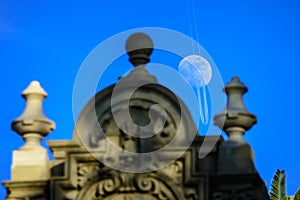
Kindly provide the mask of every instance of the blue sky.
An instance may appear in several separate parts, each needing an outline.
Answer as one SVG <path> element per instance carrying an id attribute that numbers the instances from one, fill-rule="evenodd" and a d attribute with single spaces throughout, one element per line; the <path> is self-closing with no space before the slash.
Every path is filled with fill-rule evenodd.
<path id="1" fill-rule="evenodd" d="M 187 0 L 183 1 L 135 1 L 52 1 L 38 0 L 26 1 L 0 0 L 0 73 L 1 101 L 0 127 L 2 138 L 0 142 L 1 159 L 0 172 L 0 180 L 9 180 L 12 151 L 20 147 L 23 143 L 20 137 L 11 130 L 10 125 L 11 121 L 20 115 L 24 108 L 24 101 L 20 96 L 21 91 L 28 85 L 31 80 L 39 80 L 49 95 L 44 104 L 44 109 L 47 116 L 56 122 L 57 129 L 45 139 L 71 139 L 74 123 L 72 111 L 72 91 L 77 71 L 85 58 L 99 43 L 112 36 L 126 30 L 141 27 L 161 27 L 175 30 L 190 36 L 190 21 L 187 7 L 187 3 L 195 5 L 196 17 L 197 21 L 191 20 L 197 25 L 199 42 L 210 55 L 216 64 L 225 82 L 229 81 L 233 75 L 238 75 L 250 90 L 245 96 L 245 100 L 248 110 L 256 114 L 259 122 L 246 134 L 245 138 L 251 145 L 255 154 L 255 163 L 263 179 L 269 184 L 277 167 L 287 171 L 288 194 L 292 195 L 300 185 L 299 177 L 300 171 L 300 161 L 298 119 L 300 96 L 298 86 L 300 61 L 299 56 L 300 36 L 300 1 L 285 0 L 245 1 L 234 0 L 220 1 Z M 113 73 L 108 74 L 107 81 L 101 83 L 103 87 L 115 82 L 119 76 L 131 68 L 129 64 L 125 64 Z M 153 60 L 162 63 L 161 57 L 153 55 Z M 4 197 L 4 188 L 0 187 L 0 197 Z"/>

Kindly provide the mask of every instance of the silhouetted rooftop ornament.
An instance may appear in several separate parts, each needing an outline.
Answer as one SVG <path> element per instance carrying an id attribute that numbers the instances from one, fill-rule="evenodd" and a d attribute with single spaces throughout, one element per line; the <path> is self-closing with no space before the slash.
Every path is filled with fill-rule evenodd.
<path id="1" fill-rule="evenodd" d="M 233 77 L 231 81 L 225 86 L 224 91 L 227 95 L 228 99 L 226 107 L 222 112 L 214 117 L 214 124 L 226 132 L 229 137 L 227 141 L 222 142 L 219 147 L 218 156 L 218 166 L 217 173 L 221 175 L 228 174 L 251 174 L 256 173 L 256 169 L 254 165 L 253 157 L 253 152 L 250 145 L 245 141 L 243 140 L 243 136 L 247 130 L 249 130 L 256 122 L 256 116 L 248 111 L 245 107 L 243 100 L 243 96 L 247 91 L 247 87 L 240 81 L 238 77 Z"/>
<path id="2" fill-rule="evenodd" d="M 128 38 L 126 42 L 126 50 L 129 56 L 129 61 L 136 67 L 140 66 L 144 66 L 146 64 L 150 61 L 150 58 L 149 58 L 153 51 L 153 42 L 149 36 L 143 33 L 135 33 Z"/>
<path id="3" fill-rule="evenodd" d="M 214 124 L 218 126 L 227 133 L 227 135 L 231 138 L 233 137 L 241 139 L 242 135 L 248 130 L 255 124 L 256 124 L 257 120 L 255 115 L 247 111 L 244 104 L 243 100 L 243 96 L 248 90 L 246 86 L 242 83 L 238 77 L 233 77 L 231 81 L 225 86 L 224 91 L 228 95 L 228 100 L 227 105 L 224 111 L 214 117 Z"/>
<path id="4" fill-rule="evenodd" d="M 125 48 L 129 57 L 129 61 L 133 64 L 135 68 L 126 76 L 119 80 L 119 84 L 123 85 L 120 87 L 134 87 L 138 85 L 136 84 L 140 84 L 142 85 L 150 83 L 157 83 L 157 79 L 152 75 L 145 69 L 146 64 L 149 63 L 150 59 L 150 55 L 152 54 L 153 50 L 153 43 L 150 37 L 147 35 L 143 33 L 134 33 L 127 39 Z"/>

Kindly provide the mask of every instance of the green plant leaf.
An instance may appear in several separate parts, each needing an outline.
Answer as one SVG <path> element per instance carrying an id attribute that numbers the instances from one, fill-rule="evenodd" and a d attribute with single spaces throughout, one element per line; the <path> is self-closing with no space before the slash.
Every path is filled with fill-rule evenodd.
<path id="1" fill-rule="evenodd" d="M 273 177 L 271 185 L 270 194 L 271 200 L 285 200 L 286 198 L 286 177 L 285 170 L 281 170 L 277 169 Z"/>
<path id="2" fill-rule="evenodd" d="M 295 200 L 300 200 L 300 188 L 299 188 L 296 193 L 294 199 Z"/>

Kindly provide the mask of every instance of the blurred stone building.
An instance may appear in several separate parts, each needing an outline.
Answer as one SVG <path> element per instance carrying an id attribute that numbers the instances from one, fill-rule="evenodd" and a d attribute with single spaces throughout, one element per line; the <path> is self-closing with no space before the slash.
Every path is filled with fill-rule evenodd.
<path id="1" fill-rule="evenodd" d="M 256 117 L 247 111 L 243 102 L 243 95 L 248 90 L 236 76 L 227 84 L 224 90 L 228 97 L 228 102 L 224 110 L 214 117 L 214 123 L 227 133 L 228 138 L 225 142 L 222 136 L 202 136 L 197 133 L 197 128 L 185 104 L 169 89 L 159 84 L 154 76 L 149 74 L 144 67 L 149 61 L 153 48 L 151 39 L 146 34 L 138 33 L 131 36 L 128 40 L 126 46 L 130 61 L 135 67 L 128 75 L 118 81 L 118 92 L 114 85 L 102 90 L 91 99 L 83 109 L 76 123 L 72 140 L 47 141 L 54 157 L 53 161 L 49 160 L 46 149 L 40 145 L 40 141 L 55 128 L 55 124 L 44 115 L 42 109 L 42 101 L 48 95 L 35 80 L 23 91 L 22 95 L 26 100 L 26 108 L 22 115 L 12 122 L 12 127 L 25 141 L 25 145 L 13 152 L 13 160 L 11 170 L 11 180 L 2 182 L 7 189 L 6 200 L 140 200 L 235 200 L 260 200 L 269 199 L 265 185 L 254 166 L 251 146 L 242 138 L 246 131 L 256 123 Z M 214 145 L 212 149 L 208 148 L 205 157 L 199 159 L 199 150 L 201 146 L 204 150 L 206 146 Z M 136 84 L 142 86 L 135 90 Z M 160 109 L 157 104 L 162 106 L 165 110 Z"/>

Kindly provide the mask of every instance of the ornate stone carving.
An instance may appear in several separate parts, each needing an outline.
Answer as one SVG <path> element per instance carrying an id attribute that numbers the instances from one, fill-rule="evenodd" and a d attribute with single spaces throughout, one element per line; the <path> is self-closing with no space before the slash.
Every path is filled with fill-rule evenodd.
<path id="1" fill-rule="evenodd" d="M 165 200 L 169 199 L 171 194 L 170 193 L 169 195 L 170 191 L 166 190 L 165 187 L 161 187 L 163 186 L 156 178 L 146 175 L 141 175 L 137 177 L 136 181 L 136 185 L 139 190 L 143 192 L 147 192 L 151 194 L 159 200 Z"/>
<path id="2" fill-rule="evenodd" d="M 90 148 L 101 149 L 106 150 L 107 144 L 105 144 L 109 142 L 119 148 L 127 151 L 136 153 L 137 152 L 151 152 L 159 149 L 167 145 L 174 137 L 176 133 L 176 126 L 172 120 L 168 119 L 163 123 L 159 120 L 157 118 L 153 124 L 153 127 L 149 127 L 149 130 L 140 130 L 139 127 L 133 126 L 127 121 L 123 122 L 119 128 L 114 121 L 113 117 L 110 113 L 105 116 L 105 120 L 100 119 L 99 122 L 103 132 L 96 131 L 94 130 L 89 133 L 88 142 Z M 147 110 L 148 108 L 136 107 L 133 111 L 133 116 L 139 114 L 141 121 L 136 124 L 142 123 L 143 126 L 148 115 Z M 152 135 L 151 137 L 139 138 L 133 136 L 138 134 L 145 135 Z M 140 113 L 144 113 L 146 115 L 141 115 Z"/>
<path id="3" fill-rule="evenodd" d="M 177 185 L 182 185 L 182 167 L 183 169 L 182 162 L 180 161 L 175 161 L 171 163 L 166 167 L 160 170 L 162 172 L 172 179 L 173 182 Z"/>
<path id="4" fill-rule="evenodd" d="M 192 191 L 186 191 L 185 194 L 185 198 L 188 200 L 198 200 L 198 196 L 195 190 L 190 190 Z"/>
<path id="5" fill-rule="evenodd" d="M 98 165 L 88 165 L 84 163 L 80 163 L 79 165 L 78 163 L 78 167 L 77 176 L 78 174 L 77 183 L 78 187 L 80 188 L 84 187 L 84 185 L 90 182 L 92 182 L 98 179 L 99 167 Z"/>
<path id="6" fill-rule="evenodd" d="M 104 198 L 104 200 L 157 200 L 156 198 L 151 196 L 147 194 L 117 194 Z"/>
<path id="7" fill-rule="evenodd" d="M 153 200 L 151 199 L 160 200 L 180 200 L 185 199 L 179 196 L 174 195 L 176 192 L 176 187 L 170 188 L 166 182 L 162 180 L 161 176 L 155 173 L 139 174 L 135 174 L 119 172 L 111 170 L 106 170 L 106 172 L 99 176 L 99 180 L 93 183 L 82 189 L 81 193 L 78 195 L 77 199 L 96 200 L 106 200 L 123 199 L 125 200 L 136 199 Z"/>

